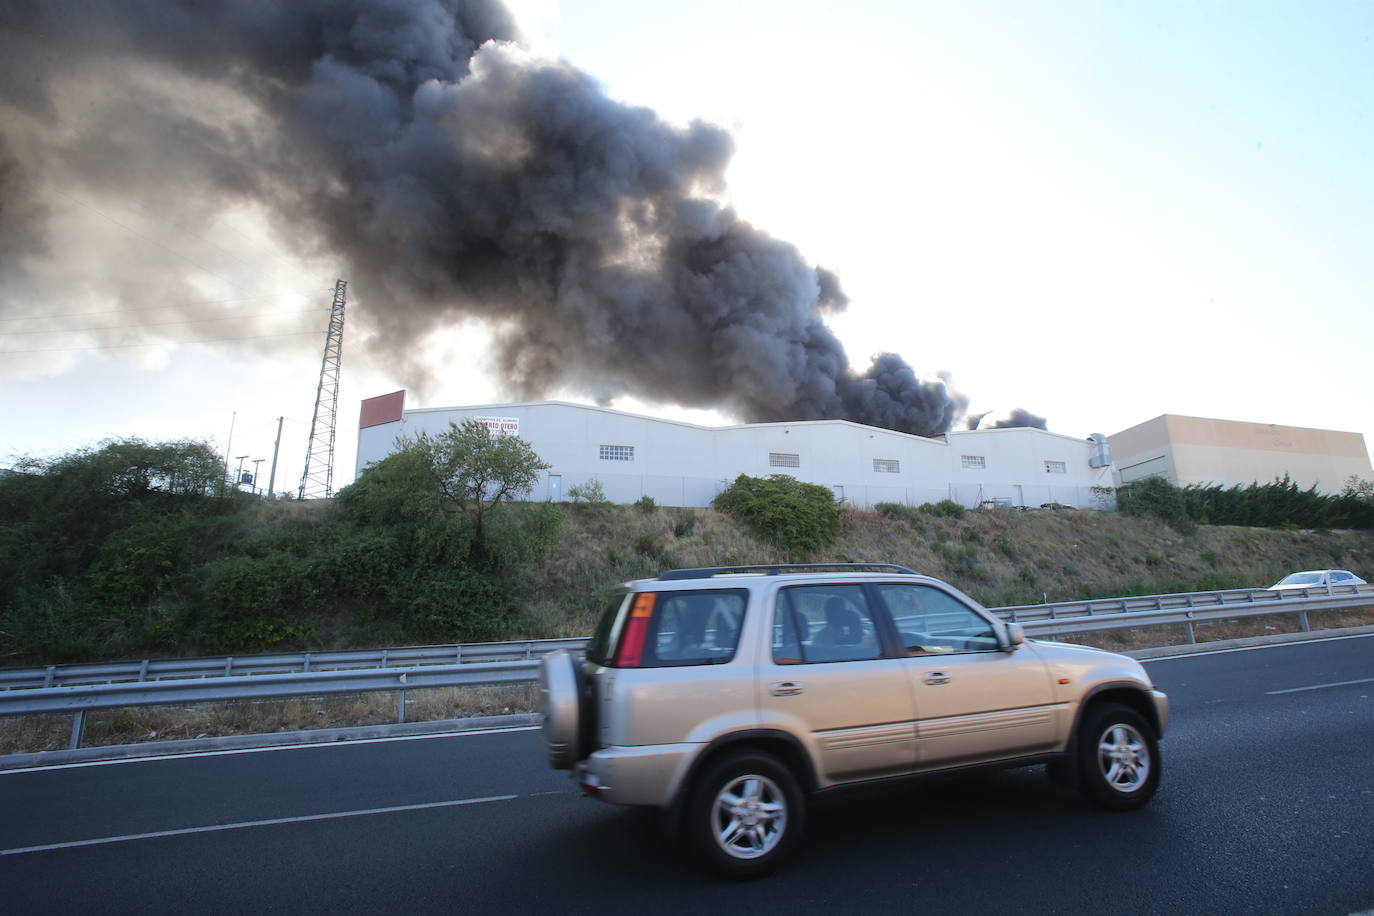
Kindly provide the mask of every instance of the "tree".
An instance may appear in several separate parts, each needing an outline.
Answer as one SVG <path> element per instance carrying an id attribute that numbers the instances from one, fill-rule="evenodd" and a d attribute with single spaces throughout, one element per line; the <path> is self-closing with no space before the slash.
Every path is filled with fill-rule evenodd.
<path id="1" fill-rule="evenodd" d="M 450 422 L 448 431 L 432 436 L 423 432 L 401 445 L 400 450 L 414 452 L 423 457 L 438 489 L 441 509 L 451 512 L 461 512 L 472 517 L 474 525 L 474 548 L 482 550 L 485 516 L 498 504 L 527 494 L 538 480 L 538 472 L 550 468 L 523 439 L 513 435 L 493 435 L 489 427 L 473 419 L 467 419 L 460 425 Z"/>

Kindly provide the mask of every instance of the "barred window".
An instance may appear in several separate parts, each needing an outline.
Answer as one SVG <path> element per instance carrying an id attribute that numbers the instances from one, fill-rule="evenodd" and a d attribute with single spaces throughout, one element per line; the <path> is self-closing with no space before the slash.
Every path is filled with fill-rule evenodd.
<path id="1" fill-rule="evenodd" d="M 769 465 L 773 467 L 800 468 L 800 459 L 799 454 L 791 453 L 779 453 L 769 452 Z"/>
<path id="2" fill-rule="evenodd" d="M 1063 474 L 1067 472 L 1065 461 L 1044 460 L 1045 472 L 1052 473 Z"/>
<path id="3" fill-rule="evenodd" d="M 986 465 L 985 456 L 963 455 L 961 458 L 963 468 L 968 469 L 985 469 Z"/>
<path id="4" fill-rule="evenodd" d="M 620 445 L 603 445 L 599 447 L 600 460 L 630 461 L 634 460 L 634 446 Z"/>
<path id="5" fill-rule="evenodd" d="M 872 462 L 874 472 L 889 473 L 900 473 L 900 461 L 891 459 L 878 459 L 874 458 Z"/>

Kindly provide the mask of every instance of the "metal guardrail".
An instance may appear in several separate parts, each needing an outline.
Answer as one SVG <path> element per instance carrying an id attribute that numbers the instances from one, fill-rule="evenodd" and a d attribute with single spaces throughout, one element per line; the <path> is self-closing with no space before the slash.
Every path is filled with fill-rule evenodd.
<path id="1" fill-rule="evenodd" d="M 539 657 L 558 648 L 581 649 L 585 638 L 353 651 L 228 657 L 216 659 L 175 659 L 109 664 L 56 666 L 0 671 L 0 715 L 74 713 L 70 748 L 79 747 L 87 710 L 117 707 L 380 691 L 398 692 L 398 720 L 405 721 L 405 692 L 412 689 L 528 682 L 537 676 Z M 1190 643 L 1195 641 L 1193 623 L 1275 613 L 1298 613 L 1303 629 L 1308 630 L 1307 612 L 1374 605 L 1374 585 L 1287 590 L 1232 590 L 1069 602 L 990 609 L 1007 620 L 1020 623 L 1029 635 L 1052 635 L 1166 624 L 1186 624 Z"/>
<path id="2" fill-rule="evenodd" d="M 478 643 L 375 649 L 197 658 L 163 659 L 128 662 L 77 664 L 28 668 L 0 669 L 0 703 L 6 690 L 21 688 L 44 688 L 88 684 L 111 684 L 130 681 L 142 682 L 192 678 L 227 678 L 246 675 L 299 674 L 345 669 L 406 668 L 514 660 L 536 660 L 549 652 L 562 648 L 581 648 L 586 638 L 569 638 L 492 643 Z"/>
<path id="3" fill-rule="evenodd" d="M 1367 596 L 1367 601 L 1374 602 L 1374 585 L 1342 585 L 1278 590 L 1260 589 L 1240 589 L 1119 598 L 1107 598 L 1036 605 L 997 608 L 992 610 L 1011 621 L 1025 623 L 1032 621 L 1069 619 L 1107 614 L 1119 614 L 1171 610 L 1188 610 L 1219 606 L 1273 606 L 1277 612 L 1293 609 L 1296 602 L 1317 597 Z"/>

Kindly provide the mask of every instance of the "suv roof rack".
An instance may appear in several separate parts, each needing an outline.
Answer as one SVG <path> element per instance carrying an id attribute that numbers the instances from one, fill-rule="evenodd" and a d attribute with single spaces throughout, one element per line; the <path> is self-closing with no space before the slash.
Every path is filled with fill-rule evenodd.
<path id="1" fill-rule="evenodd" d="M 822 563 L 818 564 L 784 564 L 674 569 L 663 571 L 656 578 L 660 580 L 681 580 L 707 578 L 719 575 L 746 574 L 777 575 L 794 572 L 819 571 L 861 571 L 884 572 L 912 575 L 919 575 L 913 570 L 901 565 L 877 563 Z"/>

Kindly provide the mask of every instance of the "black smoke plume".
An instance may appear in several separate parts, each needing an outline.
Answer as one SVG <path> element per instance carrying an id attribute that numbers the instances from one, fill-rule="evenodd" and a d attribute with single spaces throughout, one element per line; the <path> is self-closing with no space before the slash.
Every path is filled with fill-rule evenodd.
<path id="1" fill-rule="evenodd" d="M 1003 415 L 998 415 L 994 412 L 969 415 L 966 419 L 965 426 L 967 430 L 986 429 L 1017 428 L 1026 428 L 1047 429 L 1047 419 L 1018 407 Z"/>
<path id="2" fill-rule="evenodd" d="M 967 402 L 942 379 L 923 379 L 899 356 L 885 352 L 857 371 L 824 319 L 848 304 L 835 276 L 806 262 L 795 247 L 754 228 L 719 200 L 733 142 L 723 129 L 699 122 L 676 128 L 646 109 L 614 102 L 594 79 L 568 64 L 533 57 L 521 48 L 512 18 L 495 0 L 7 0 L 0 9 L 0 215 L 0 309 L 11 308 L 29 270 L 67 245 L 43 220 L 53 194 L 78 200 L 131 199 L 180 226 L 237 203 L 260 206 L 301 250 L 335 256 L 357 295 L 365 340 L 350 343 L 420 392 L 443 371 L 414 357 L 426 334 L 473 317 L 496 328 L 499 363 L 510 394 L 533 398 L 564 386 L 608 400 L 622 394 L 690 406 L 721 406 L 751 421 L 841 418 L 922 435 L 945 433 L 962 417 Z M 105 294 L 131 307 L 173 297 L 176 284 L 112 262 Z"/>

